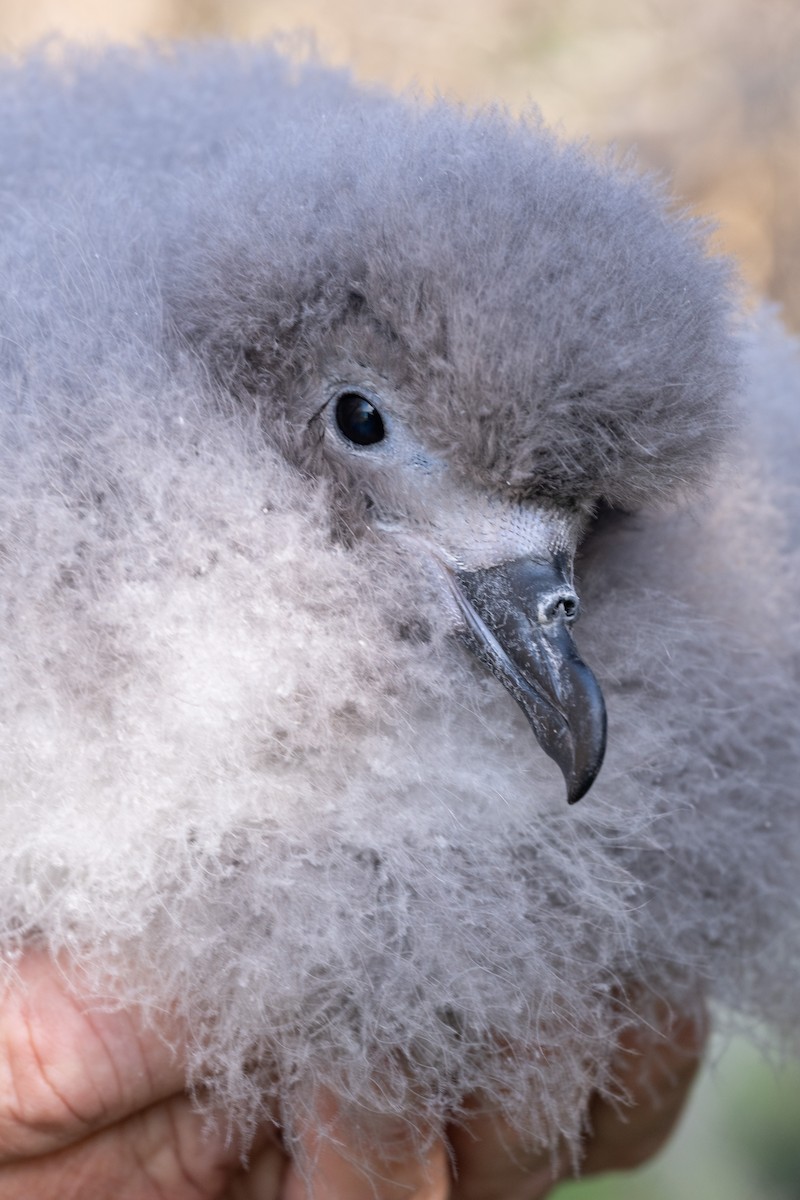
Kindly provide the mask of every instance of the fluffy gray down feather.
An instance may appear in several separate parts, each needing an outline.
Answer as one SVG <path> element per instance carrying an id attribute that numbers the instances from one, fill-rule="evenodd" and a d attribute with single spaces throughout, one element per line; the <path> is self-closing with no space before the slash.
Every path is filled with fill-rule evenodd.
<path id="1" fill-rule="evenodd" d="M 0 514 L 2 602 L 0 945 L 6 978 L 28 944 L 71 958 L 103 1001 L 175 1007 L 193 1029 L 189 1082 L 246 1129 L 277 1104 L 289 1138 L 316 1088 L 329 1086 L 357 1111 L 402 1112 L 413 1121 L 451 1119 L 477 1088 L 542 1146 L 579 1138 L 587 1096 L 614 1087 L 608 1063 L 619 1030 L 669 1005 L 692 1012 L 703 995 L 748 1026 L 767 1021 L 790 1041 L 795 1034 L 800 957 L 797 687 L 799 366 L 796 348 L 770 313 L 737 319 L 727 266 L 705 254 L 703 227 L 672 209 L 659 186 L 625 165 L 557 140 L 536 120 L 366 92 L 320 64 L 294 65 L 271 51 L 211 45 L 92 54 L 55 48 L 3 67 Z M 416 538 L 381 529 L 374 508 L 405 513 L 417 536 L 440 517 L 413 510 L 406 477 L 419 462 L 440 464 L 456 495 L 570 512 L 584 530 L 575 570 L 584 610 L 575 638 L 606 692 L 610 727 L 607 760 L 590 794 L 575 808 L 510 695 L 453 638 L 454 618 Z M 356 382 L 384 400 L 403 459 L 343 454 L 321 417 L 338 388 Z"/>

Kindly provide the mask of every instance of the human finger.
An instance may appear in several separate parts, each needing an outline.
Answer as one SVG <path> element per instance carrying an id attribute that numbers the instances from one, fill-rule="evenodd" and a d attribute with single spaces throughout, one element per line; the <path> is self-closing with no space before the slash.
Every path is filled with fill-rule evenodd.
<path id="1" fill-rule="evenodd" d="M 651 1028 L 633 1027 L 621 1035 L 612 1070 L 616 1090 L 626 1099 L 615 1103 L 597 1097 L 591 1105 L 580 1168 L 581 1175 L 633 1168 L 653 1156 L 666 1143 L 681 1113 L 698 1070 L 707 1031 L 706 1020 L 676 1016 L 665 1008 L 660 1032 Z M 572 1173 L 572 1159 L 565 1153 L 535 1150 L 500 1113 L 481 1111 L 448 1132 L 455 1165 L 452 1200 L 537 1200 L 548 1195 L 560 1180 Z"/>
<path id="2" fill-rule="evenodd" d="M 318 1098 L 312 1114 L 297 1139 L 294 1160 L 288 1171 L 281 1200 L 449 1200 L 449 1167 L 447 1153 L 441 1140 L 433 1139 L 420 1151 L 419 1132 L 401 1120 L 392 1118 L 371 1118 L 368 1135 L 354 1129 L 347 1115 L 342 1113 L 333 1097 L 325 1095 Z"/>
<path id="3" fill-rule="evenodd" d="M 42 953 L 30 953 L 21 961 L 15 980 L 5 989 L 0 1006 L 0 1165 L 56 1151 L 184 1090 L 183 1063 L 169 1041 L 169 1018 L 165 1018 L 160 1029 L 143 1021 L 138 1013 L 128 1010 L 103 1011 L 80 1002 L 61 969 Z"/>
<path id="4" fill-rule="evenodd" d="M 562 1174 L 559 1163 L 554 1154 L 532 1148 L 506 1119 L 496 1112 L 479 1113 L 449 1131 L 449 1140 L 454 1162 L 454 1178 L 451 1188 L 451 1200 L 539 1200 L 549 1194 Z"/>
<path id="5" fill-rule="evenodd" d="M 279 1200 L 285 1166 L 282 1150 L 272 1141 L 255 1148 L 252 1174 L 240 1168 L 241 1146 L 228 1136 L 224 1125 L 212 1126 L 192 1106 L 186 1095 L 176 1095 L 47 1155 L 16 1161 L 0 1167 L 0 1200 L 110 1200 L 252 1200 Z"/>
<path id="6" fill-rule="evenodd" d="M 625 1099 L 624 1105 L 596 1098 L 590 1110 L 590 1130 L 582 1163 L 582 1174 L 592 1174 L 612 1170 L 632 1169 L 655 1155 L 670 1137 L 684 1108 L 699 1069 L 708 1033 L 707 1018 L 670 1016 L 665 1019 L 664 1036 L 655 1041 L 652 1032 L 641 1028 L 631 1028 L 622 1035 L 614 1072 L 616 1081 Z"/>

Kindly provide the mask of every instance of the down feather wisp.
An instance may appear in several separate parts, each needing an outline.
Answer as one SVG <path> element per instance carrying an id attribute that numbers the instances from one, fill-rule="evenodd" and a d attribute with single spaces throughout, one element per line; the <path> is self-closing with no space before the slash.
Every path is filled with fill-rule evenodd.
<path id="1" fill-rule="evenodd" d="M 650 1021 L 664 1003 L 691 1013 L 704 996 L 740 1022 L 795 1036 L 800 954 L 798 895 L 798 351 L 771 314 L 737 318 L 727 265 L 705 253 L 705 231 L 632 167 L 558 140 L 536 120 L 359 90 L 345 74 L 262 50 L 212 45 L 93 53 L 52 48 L 2 68 L 2 283 L 0 291 L 0 663 L 0 943 L 7 978 L 28 944 L 74 960 L 102 999 L 177 1010 L 194 1032 L 188 1081 L 248 1128 L 278 1101 L 288 1135 L 314 1088 L 327 1085 L 352 1106 L 435 1122 L 458 1115 L 464 1096 L 479 1090 L 544 1146 L 579 1137 L 587 1096 L 608 1088 L 612 1045 L 626 1023 Z M 449 579 L 488 566 L 496 538 L 518 556 L 545 526 L 582 598 L 574 640 L 605 694 L 609 725 L 606 761 L 582 803 L 566 806 L 563 780 L 507 689 L 462 646 Z M 346 445 L 336 413 L 343 395 L 367 432 Z"/>

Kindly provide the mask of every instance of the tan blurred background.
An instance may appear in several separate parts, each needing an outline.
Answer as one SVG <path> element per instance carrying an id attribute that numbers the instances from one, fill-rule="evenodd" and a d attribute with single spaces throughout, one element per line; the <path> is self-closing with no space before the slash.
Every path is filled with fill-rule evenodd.
<path id="1" fill-rule="evenodd" d="M 548 119 L 569 134 L 635 147 L 641 160 L 672 177 L 674 190 L 693 208 L 718 220 L 717 244 L 738 257 L 751 290 L 779 301 L 788 324 L 800 328 L 800 0 L 404 0 L 198 0 L 0 0 L 0 50 L 13 54 L 51 34 L 90 42 L 152 38 L 229 36 L 254 40 L 297 29 L 312 31 L 324 58 L 350 64 L 358 77 L 399 88 L 413 84 L 470 101 L 500 100 L 517 109 L 534 100 Z M 678 1137 L 658 1163 L 629 1177 L 617 1177 L 559 1188 L 559 1200 L 800 1200 L 800 1069 L 790 1070 L 779 1084 L 753 1052 L 737 1042 L 714 1070 L 707 1070 Z"/>
<path id="2" fill-rule="evenodd" d="M 752 288 L 781 302 L 788 323 L 800 327 L 800 0 L 403 0 L 211 0 L 0 0 L 0 48 L 14 52 L 52 32 L 87 41 L 222 35 L 253 39 L 303 27 L 314 32 L 323 56 L 351 64 L 359 77 L 401 87 L 414 83 L 468 100 L 502 100 L 517 109 L 534 99 L 549 120 L 573 134 L 635 146 L 644 162 L 671 174 L 677 192 L 700 211 L 720 220 L 719 244 L 736 255 Z"/>

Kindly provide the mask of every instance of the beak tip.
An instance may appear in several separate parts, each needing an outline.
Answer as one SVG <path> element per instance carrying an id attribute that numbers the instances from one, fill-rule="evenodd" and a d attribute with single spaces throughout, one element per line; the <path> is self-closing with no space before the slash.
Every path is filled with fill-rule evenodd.
<path id="1" fill-rule="evenodd" d="M 568 782 L 567 789 L 567 801 L 569 805 L 573 805 L 579 802 L 586 794 L 590 790 L 596 776 L 593 775 L 590 779 Z"/>
<path id="2" fill-rule="evenodd" d="M 601 769 L 605 754 L 606 736 L 606 728 L 605 711 L 603 707 L 600 737 L 594 746 L 596 752 L 593 761 L 582 770 L 564 775 L 567 786 L 567 801 L 569 805 L 574 805 L 585 796 L 592 787 Z"/>

